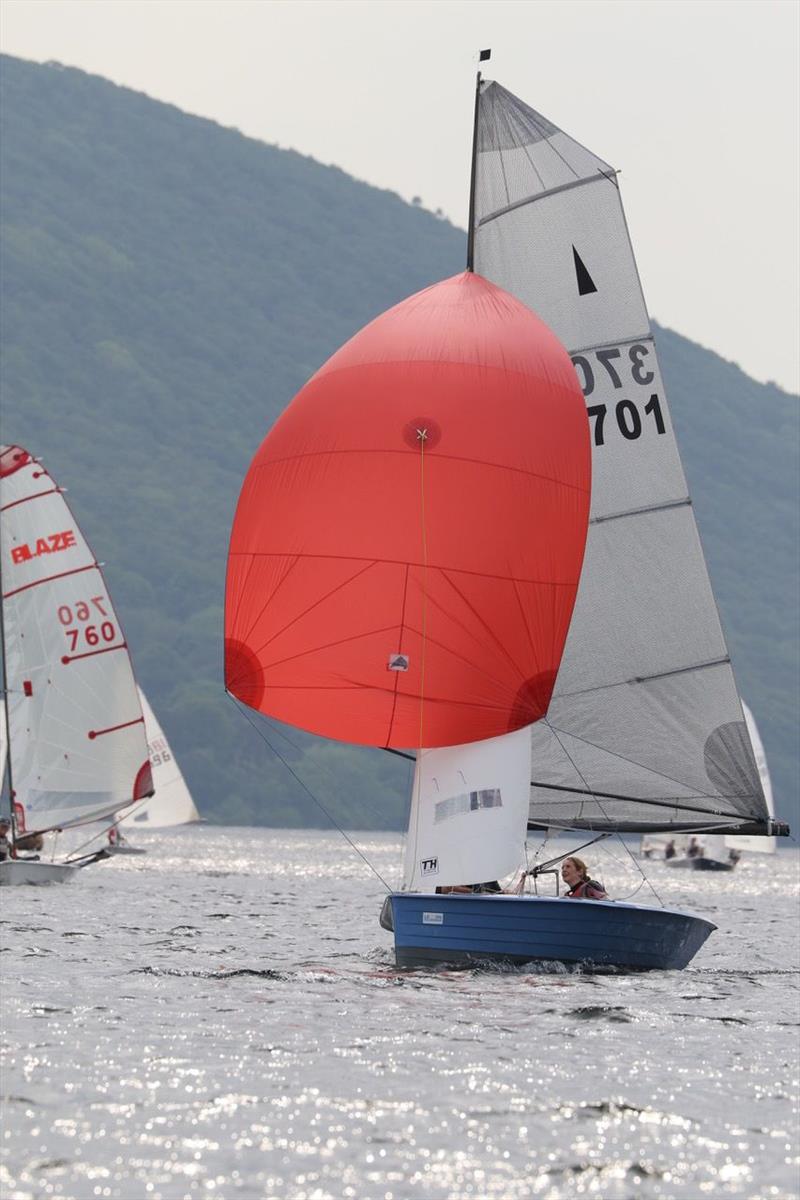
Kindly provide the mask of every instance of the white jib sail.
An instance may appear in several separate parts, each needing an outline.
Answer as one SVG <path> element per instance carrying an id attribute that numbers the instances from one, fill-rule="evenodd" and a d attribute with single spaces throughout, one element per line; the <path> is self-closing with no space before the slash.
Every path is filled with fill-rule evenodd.
<path id="1" fill-rule="evenodd" d="M 743 700 L 742 707 L 753 748 L 769 815 L 774 818 L 775 812 L 772 785 L 764 747 L 752 712 Z M 774 837 L 763 837 L 744 835 L 726 835 L 725 840 L 726 848 L 764 853 L 775 853 L 778 840 Z"/>
<path id="2" fill-rule="evenodd" d="M 530 783 L 530 726 L 504 736 L 464 745 L 419 751 L 417 761 L 404 864 L 404 890 L 433 890 L 437 887 L 480 883 L 505 877 L 524 863 Z"/>
<path id="3" fill-rule="evenodd" d="M 14 819 L 18 834 L 62 828 L 98 819 L 152 793 L 152 783 L 142 714 L 125 639 L 99 567 L 64 498 L 46 470 L 19 447 L 1 447 L 0 452 L 0 562 L 2 566 L 3 625 Z"/>
<path id="4" fill-rule="evenodd" d="M 123 828 L 153 829 L 192 823 L 200 820 L 200 816 L 164 733 L 144 693 L 140 687 L 139 696 L 143 712 L 155 794 L 144 805 L 136 807 L 121 823 Z"/>

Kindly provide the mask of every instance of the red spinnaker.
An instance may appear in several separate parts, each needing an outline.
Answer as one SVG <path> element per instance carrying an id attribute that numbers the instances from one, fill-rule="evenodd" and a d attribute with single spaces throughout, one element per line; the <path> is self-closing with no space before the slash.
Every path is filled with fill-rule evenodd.
<path id="1" fill-rule="evenodd" d="M 245 478 L 231 535 L 226 592 L 226 687 L 245 704 L 292 725 L 343 741 L 393 747 L 452 745 L 497 736 L 533 722 L 546 713 L 568 629 L 583 559 L 590 499 L 590 444 L 584 400 L 568 355 L 550 330 L 515 298 L 479 276 L 468 272 L 428 288 L 381 315 L 343 346 L 301 390 L 263 441 Z"/>

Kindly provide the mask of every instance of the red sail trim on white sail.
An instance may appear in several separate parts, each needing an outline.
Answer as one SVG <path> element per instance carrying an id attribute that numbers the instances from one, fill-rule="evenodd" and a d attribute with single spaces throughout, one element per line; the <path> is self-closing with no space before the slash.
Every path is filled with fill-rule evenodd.
<path id="1" fill-rule="evenodd" d="M 153 792 L 144 725 L 126 641 L 95 556 L 87 544 L 62 493 L 43 468 L 19 447 L 0 449 L 1 524 L 0 555 L 6 592 L 3 597 L 3 627 L 10 743 L 9 756 L 15 816 L 29 833 L 82 824 L 122 809 Z M 54 572 L 53 554 L 64 569 Z M 42 492 L 42 478 L 50 486 Z"/>
<path id="2" fill-rule="evenodd" d="M 28 503 L 43 496 L 50 495 L 61 490 L 55 487 L 40 493 L 36 493 L 30 496 L 25 496 L 20 499 L 0 507 L 0 512 L 4 512 L 12 508 L 22 504 Z"/>
<path id="3" fill-rule="evenodd" d="M 50 583 L 56 580 L 97 568 L 97 564 L 93 563 L 85 566 L 30 582 L 8 592 L 3 595 L 3 600 L 6 600 L 19 593 L 46 583 Z"/>

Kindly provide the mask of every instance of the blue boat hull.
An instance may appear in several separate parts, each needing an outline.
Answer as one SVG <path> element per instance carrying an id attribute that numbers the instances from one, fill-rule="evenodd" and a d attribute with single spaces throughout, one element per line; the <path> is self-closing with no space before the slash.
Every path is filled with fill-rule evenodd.
<path id="1" fill-rule="evenodd" d="M 512 963 L 546 961 L 643 970 L 681 969 L 689 963 L 716 926 L 704 919 L 681 911 L 614 902 L 573 900 L 562 898 L 444 894 L 392 893 L 387 899 L 383 924 L 390 919 L 394 932 L 397 966 L 425 966 L 437 963 L 467 966 L 486 960 Z"/>

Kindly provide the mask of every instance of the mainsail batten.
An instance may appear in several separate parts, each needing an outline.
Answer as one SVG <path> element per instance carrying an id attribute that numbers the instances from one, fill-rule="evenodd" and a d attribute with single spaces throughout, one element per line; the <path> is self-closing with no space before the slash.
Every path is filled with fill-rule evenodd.
<path id="1" fill-rule="evenodd" d="M 2 564 L 3 641 L 13 810 L 17 834 L 42 832 L 97 820 L 152 793 L 152 784 L 143 721 L 125 639 L 99 567 L 62 494 L 44 468 L 19 447 L 0 447 L 0 479 L 2 486 L 0 557 Z"/>
<path id="2" fill-rule="evenodd" d="M 530 819 L 533 824 L 624 830 L 693 827 L 689 815 L 675 804 L 698 803 L 697 828 L 724 808 L 732 821 L 768 832 L 768 814 L 697 530 L 670 417 L 637 268 L 613 169 L 496 83 L 484 83 L 480 95 L 474 238 L 476 269 L 533 308 L 568 347 L 584 393 L 592 438 L 593 476 L 590 524 L 580 590 L 547 717 L 532 730 L 532 779 Z"/>

